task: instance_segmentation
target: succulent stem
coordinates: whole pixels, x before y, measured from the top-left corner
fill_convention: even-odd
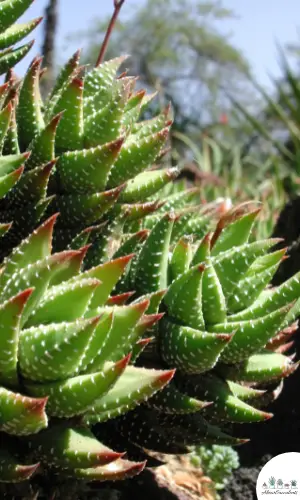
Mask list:
[[[99,54],[97,59],[96,66],[97,67],[102,63],[108,46],[109,40],[115,26],[118,16],[123,5],[125,1],[126,0],[114,0],[114,11],[113,13],[106,32],[105,35]]]

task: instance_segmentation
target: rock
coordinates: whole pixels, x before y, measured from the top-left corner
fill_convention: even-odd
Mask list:
[[[188,457],[179,457],[173,456],[162,460],[168,460],[166,464],[157,468],[145,470],[142,474],[119,485],[121,493],[120,500],[213,500],[216,498],[212,483],[210,479],[204,476],[202,470],[191,465]]]

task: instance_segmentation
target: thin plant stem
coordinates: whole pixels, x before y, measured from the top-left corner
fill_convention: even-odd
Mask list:
[[[114,11],[108,26],[102,45],[96,62],[96,67],[98,67],[103,61],[105,54],[106,53],[109,41],[110,38],[116,23],[118,16],[123,5],[125,1],[126,0],[114,0]]]

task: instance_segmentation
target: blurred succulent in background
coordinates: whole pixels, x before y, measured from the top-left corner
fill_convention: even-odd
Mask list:
[[[278,159],[271,157],[263,159],[247,153],[248,145],[237,145],[230,142],[226,143],[208,135],[203,135],[198,144],[186,135],[174,132],[175,137],[186,145],[186,156],[182,158],[174,152],[174,156],[177,160],[180,167],[180,176],[187,179],[187,184],[200,187],[202,201],[211,202],[217,199],[225,198],[235,204],[251,199],[262,203],[262,210],[255,223],[253,234],[257,238],[265,238],[271,235],[278,216],[288,198],[283,180],[281,165]]]
[[[239,457],[237,452],[232,448],[228,446],[212,445],[210,446],[198,446],[193,449],[190,459],[192,464],[197,467],[201,467],[205,475],[212,479],[216,492],[223,490],[231,479],[232,472],[239,467]],[[217,493],[217,498],[221,498],[220,497]]]
[[[258,149],[261,147],[266,154],[279,164],[280,170],[280,178],[287,195],[291,197],[299,192],[300,158],[300,139],[299,118],[300,92],[299,77],[296,71],[292,67],[288,60],[287,55],[283,49],[279,47],[278,52],[282,76],[278,79],[273,78],[272,81],[275,91],[273,96],[253,79],[252,82],[262,99],[265,105],[259,117],[253,115],[233,97],[232,100],[236,108],[252,127],[254,140]],[[272,168],[271,173],[275,172]]]

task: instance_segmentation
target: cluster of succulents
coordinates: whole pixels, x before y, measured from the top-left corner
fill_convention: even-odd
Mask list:
[[[233,471],[239,467],[239,457],[237,452],[232,447],[216,445],[209,446],[198,446],[193,449],[190,460],[192,464],[197,467],[201,467],[206,475],[213,481],[214,487],[217,492],[224,489],[229,482],[232,475]],[[217,493],[217,499],[221,498]]]
[[[12,483],[43,475],[49,478],[49,484],[69,480],[100,481],[121,479],[140,473],[150,450],[166,453],[187,453],[190,445],[206,443],[240,444],[245,440],[233,437],[226,432],[227,422],[257,422],[270,418],[270,414],[251,406],[254,401],[260,407],[269,395],[256,386],[279,381],[298,367],[284,352],[287,348],[286,339],[299,310],[300,274],[277,288],[269,289],[268,284],[284,256],[284,250],[270,252],[278,240],[248,241],[258,210],[249,203],[230,210],[225,200],[201,205],[198,189],[183,190],[181,183],[171,184],[179,171],[175,168],[151,168],[164,154],[171,121],[169,108],[148,121],[138,120],[150,98],[141,90],[135,91],[136,79],[117,72],[124,58],[108,61],[90,70],[80,66],[77,52],[63,69],[49,98],[43,103],[39,89],[42,59],[35,58],[22,81],[9,71],[5,82],[0,88],[0,132],[2,151],[0,159],[0,215],[1,227],[0,322],[1,328],[0,349],[0,482]],[[9,28],[31,2],[27,0],[3,0],[0,4],[0,28],[20,34],[22,28]],[[6,56],[5,70],[15,62]],[[19,35],[12,39],[3,33],[2,40],[17,41]],[[149,464],[158,462],[149,456]],[[122,458],[126,450],[130,459]]]

